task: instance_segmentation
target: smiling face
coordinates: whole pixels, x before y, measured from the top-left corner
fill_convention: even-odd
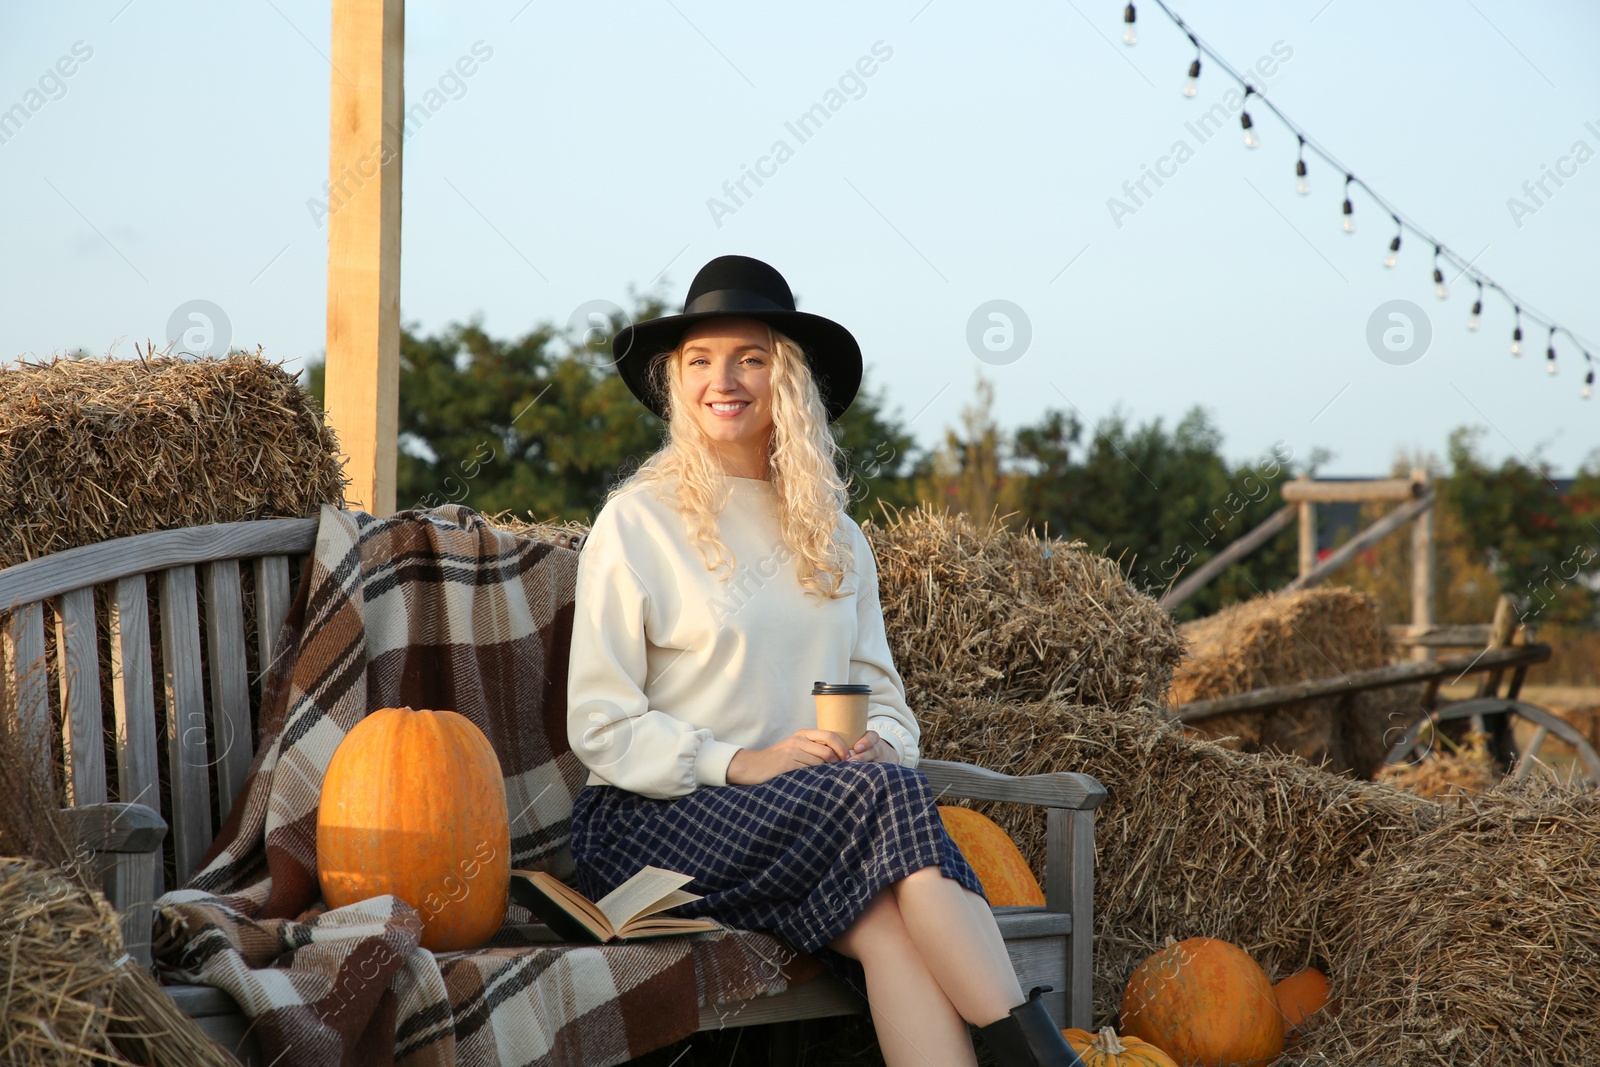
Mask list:
[[[717,450],[730,474],[742,477],[765,478],[773,428],[772,396],[770,376],[773,359],[769,327],[755,319],[717,318],[697,322],[686,331],[682,339],[681,380],[683,395],[696,421]]]

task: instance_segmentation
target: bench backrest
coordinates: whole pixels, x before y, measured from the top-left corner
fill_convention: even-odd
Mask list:
[[[162,864],[152,855],[123,857],[106,865],[105,886],[110,901],[129,917],[124,930],[148,940],[148,904],[164,891],[166,868],[180,885],[198,864],[240,791],[252,760],[260,687],[305,557],[314,545],[318,520],[311,518],[243,522],[156,532],[60,552],[0,571],[0,695],[10,728],[53,757],[36,765],[42,779],[61,769],[60,794],[66,807],[120,800],[160,810],[170,825]],[[108,698],[114,715],[102,718]]]

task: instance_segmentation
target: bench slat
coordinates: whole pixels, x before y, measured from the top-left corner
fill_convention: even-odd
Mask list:
[[[225,821],[249,769],[253,751],[240,573],[237,559],[206,563],[205,578],[207,647],[212,704],[212,749],[217,752],[216,761],[219,815]]]
[[[144,805],[159,812],[162,803],[158,785],[157,744],[146,579],[141,575],[119,579],[110,590],[109,630],[115,729],[115,755],[119,800]],[[115,856],[106,885],[111,902],[121,914],[124,940],[129,952],[146,965],[150,960],[150,932],[153,915],[152,903],[162,892],[163,877],[160,852]]]
[[[40,603],[20,605],[9,613],[3,632],[7,664],[5,682],[9,703],[18,735],[28,739],[29,744],[45,746],[43,751],[55,755],[49,742],[50,718],[43,613]],[[41,760],[36,767],[45,796],[51,793],[50,762]]]
[[[299,519],[256,520],[176,529],[137,535],[54,553],[0,570],[0,608],[14,604],[48,600],[73,589],[102,584],[131,575],[228,558],[252,558],[259,555],[305,553],[314,547],[318,517]]]
[[[281,556],[263,556],[254,560],[255,598],[259,672],[257,680],[257,699],[262,696],[261,688],[269,671],[274,656],[276,639],[287,617],[290,605],[290,575],[287,557]]]
[[[169,779],[171,783],[175,873],[179,885],[186,881],[213,840],[209,790],[205,708],[202,675],[196,578],[193,566],[183,566],[161,571],[159,586]]]
[[[71,806],[99,804],[107,800],[98,650],[93,588],[66,592],[58,601],[56,615],[58,679],[63,719],[63,745],[66,803]]]

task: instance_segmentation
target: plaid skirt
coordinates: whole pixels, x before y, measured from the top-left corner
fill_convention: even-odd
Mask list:
[[[930,783],[921,771],[885,761],[836,761],[792,770],[755,785],[699,786],[687,795],[660,800],[608,785],[584,785],[574,800],[571,843],[579,891],[596,900],[649,864],[695,876],[684,888],[704,897],[668,910],[665,915],[708,916],[730,927],[774,933],[800,953],[815,954],[826,968],[866,995],[865,973],[859,962],[825,946],[851,926],[882,888],[925,866],[937,866],[943,875],[984,897],[977,876],[944,828]]]

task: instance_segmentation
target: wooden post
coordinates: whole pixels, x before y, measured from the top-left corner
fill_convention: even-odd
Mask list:
[[[1434,508],[1427,508],[1413,519],[1412,538],[1412,578],[1411,591],[1413,632],[1422,633],[1435,623],[1434,604]],[[1411,472],[1411,480],[1418,484],[1424,494],[1430,487],[1429,473],[1424,469],[1415,468]],[[1423,644],[1412,648],[1412,658],[1420,662],[1435,659],[1434,649]]]
[[[329,227],[327,312],[326,410],[348,462],[348,505],[383,516],[394,512],[398,424],[399,320],[401,204],[401,149],[403,122],[402,70],[404,37],[403,0],[333,0],[332,13]]]
[[[1314,502],[1308,499],[1302,499],[1299,503],[1299,549],[1298,568],[1300,577],[1306,577],[1317,565],[1316,551],[1316,507]],[[1310,475],[1303,475],[1296,481],[1310,483]]]

